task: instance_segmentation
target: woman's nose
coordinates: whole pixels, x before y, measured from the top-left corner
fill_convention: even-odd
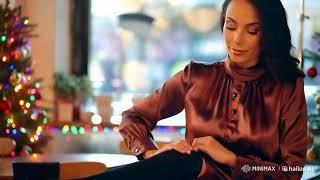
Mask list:
[[[235,32],[233,40],[234,42],[235,43],[239,45],[243,43],[244,39],[243,41],[243,33],[240,31],[236,32]]]

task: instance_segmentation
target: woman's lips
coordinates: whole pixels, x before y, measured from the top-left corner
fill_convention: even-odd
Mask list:
[[[238,49],[231,48],[231,52],[235,55],[240,55],[246,52],[247,51],[242,50],[238,50]]]

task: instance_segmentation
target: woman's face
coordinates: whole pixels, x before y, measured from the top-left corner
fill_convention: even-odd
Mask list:
[[[240,66],[246,68],[256,65],[258,63],[261,50],[262,38],[262,33],[261,24],[258,13],[255,7],[247,0],[232,0],[228,6],[226,13],[225,21],[223,29],[223,32],[226,49],[231,61],[234,62]]]

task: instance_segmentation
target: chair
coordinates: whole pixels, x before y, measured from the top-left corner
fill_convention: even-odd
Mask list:
[[[50,162],[46,163],[38,162],[14,162],[13,167],[14,179],[20,180],[29,179],[72,179],[83,178],[101,173],[107,170],[107,167],[103,163],[97,162],[65,162],[61,163],[57,162]]]
[[[124,141],[122,141],[121,140],[120,145],[119,149],[120,147],[120,152],[124,154],[132,154],[131,152],[126,145]],[[160,148],[169,143],[171,142],[156,141],[155,142],[159,148]]]

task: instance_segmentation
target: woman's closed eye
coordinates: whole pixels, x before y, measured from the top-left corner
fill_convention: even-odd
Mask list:
[[[248,31],[249,34],[254,35],[258,34],[259,30],[260,29],[254,28],[249,28]]]
[[[255,28],[253,29],[248,29],[247,32],[252,35],[257,35],[259,31],[259,30]],[[231,31],[235,31],[237,28],[235,26],[231,25],[227,25],[226,28],[227,29]]]
[[[227,29],[233,31],[237,29],[235,27],[231,27],[227,26]]]
[[[248,31],[249,34],[253,35],[257,35],[258,33],[258,31]]]
[[[232,31],[236,29],[236,24],[233,22],[227,21],[226,23],[226,27],[227,29]]]

